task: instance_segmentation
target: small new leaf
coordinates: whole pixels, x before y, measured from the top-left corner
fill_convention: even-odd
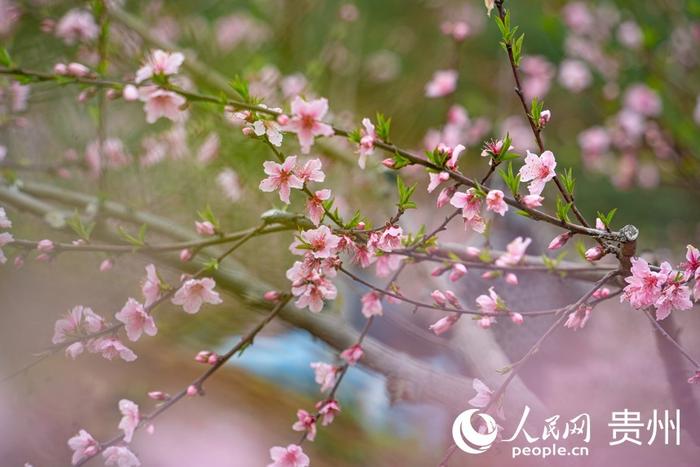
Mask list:
[[[251,102],[251,98],[249,90],[249,86],[247,81],[239,76],[240,75],[235,75],[233,79],[228,83],[234,91],[241,96],[242,99],[246,102]]]
[[[389,137],[391,124],[391,118],[386,118],[382,113],[376,113],[376,123],[375,130],[379,138],[384,141],[389,141]]]
[[[407,186],[400,177],[397,177],[397,189],[399,198],[399,202],[397,204],[398,208],[403,211],[404,210],[416,208],[416,204],[410,199],[414,192],[416,188],[416,183],[411,186]]]
[[[67,225],[82,239],[86,241],[89,241],[92,232],[94,228],[94,223],[90,223],[87,225],[84,224],[77,211],[75,211],[73,215],[66,220]]]

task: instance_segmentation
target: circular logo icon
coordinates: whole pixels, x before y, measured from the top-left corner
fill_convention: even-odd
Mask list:
[[[490,415],[483,413],[478,413],[480,409],[469,409],[458,415],[453,424],[452,433],[455,444],[464,452],[472,454],[480,454],[488,450],[495,440],[498,434],[497,424],[494,419]],[[484,433],[476,431],[472,423],[472,417],[476,413],[484,423]]]

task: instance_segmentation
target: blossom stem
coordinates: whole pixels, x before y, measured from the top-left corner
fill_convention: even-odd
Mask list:
[[[680,343],[669,334],[658,321],[654,318],[649,310],[645,308],[644,312],[647,317],[654,326],[656,330],[664,336],[668,340],[669,340],[676,349],[693,365],[696,371],[700,371],[700,363],[695,359],[682,347]]]
[[[504,202],[522,211],[535,220],[543,221],[560,227],[575,233],[593,237],[597,239],[600,237],[623,238],[618,232],[607,232],[589,227],[585,221],[580,225],[571,223],[541,211],[525,206],[516,198],[505,197]],[[91,84],[97,86],[106,86],[121,90],[129,82],[111,81],[84,77],[69,78],[52,74],[30,71],[19,68],[0,68],[0,74],[31,77],[41,81],[58,81],[65,83]],[[469,187],[477,187],[478,183],[458,172],[434,165],[429,161],[410,152],[399,148],[392,144],[381,141],[376,141],[374,146],[393,154],[398,153],[414,164],[435,170],[447,172],[452,179]],[[186,91],[170,85],[166,85],[162,88],[181,95],[189,100],[212,103],[220,105],[229,105],[235,108],[249,110],[274,116],[278,116],[279,112],[255,105],[230,99],[214,97]],[[350,132],[334,127],[335,136],[347,137]]]
[[[216,363],[200,376],[151,412],[142,416],[138,425],[136,426],[135,431],[149,424],[159,416],[188,395],[188,388],[193,385],[201,395],[203,388],[203,384],[208,379],[216,372],[236,354],[253,343],[254,339],[283,309],[289,301],[291,297],[287,295],[281,298],[271,311],[252,329],[244,336],[240,338],[236,344],[228,351],[217,359]],[[76,466],[80,466],[86,463],[91,459],[98,455],[105,449],[123,440],[124,436],[123,434],[114,437],[107,441],[99,444],[95,453],[82,459]]]

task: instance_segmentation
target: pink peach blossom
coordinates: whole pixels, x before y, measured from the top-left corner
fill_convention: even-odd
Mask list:
[[[103,452],[103,456],[106,466],[125,467],[137,467],[141,465],[139,459],[125,446],[109,446]]]
[[[381,233],[376,244],[376,248],[385,252],[390,252],[396,249],[401,248],[401,241],[403,234],[403,229],[399,226],[390,226],[385,229]]]
[[[71,461],[74,466],[84,459],[91,457],[97,453],[99,443],[85,430],[81,429],[78,434],[70,438],[67,443],[73,453]]]
[[[530,238],[523,239],[522,237],[518,236],[506,246],[506,252],[499,257],[495,262],[496,265],[501,267],[514,266],[520,263],[522,260],[528,247],[532,241]]]
[[[350,365],[355,365],[363,356],[364,352],[360,344],[354,344],[340,353],[340,357],[344,360]]]
[[[283,163],[279,164],[272,161],[264,161],[264,171],[269,177],[260,182],[259,189],[264,192],[270,192],[279,190],[279,197],[284,203],[289,204],[289,200],[291,188],[299,189],[303,188],[303,182],[295,173],[297,156],[290,156],[285,159]]]
[[[6,263],[7,259],[2,249],[2,247],[3,247],[13,242],[14,242],[14,238],[10,233],[6,232],[2,232],[1,234],[0,232],[0,264],[2,264]]]
[[[515,312],[511,312],[510,315],[512,322],[518,325],[519,325],[523,324],[524,320],[523,315],[519,313]]]
[[[476,298],[476,302],[481,311],[486,314],[494,314],[501,309],[505,309],[505,305],[500,297],[496,293],[493,287],[490,287],[488,291],[489,295],[482,294]]]
[[[530,194],[522,197],[522,201],[525,206],[532,209],[542,206],[542,202],[544,198],[538,194]]]
[[[71,9],[60,19],[55,28],[55,35],[63,40],[67,45],[72,45],[78,42],[88,42],[96,39],[99,33],[99,29],[91,13],[85,10],[77,9]]]
[[[188,102],[184,97],[174,92],[165,90],[151,86],[140,88],[140,98],[144,103],[144,110],[146,114],[146,121],[151,124],[163,117],[175,122],[182,121],[185,117],[186,113],[181,108]]]
[[[152,336],[157,335],[157,329],[152,316],[144,309],[143,305],[130,297],[127,302],[121,310],[115,314],[115,318],[125,324],[125,328],[128,338],[132,341],[137,341],[143,333]]]
[[[323,202],[329,200],[331,197],[331,189],[324,189],[313,192],[313,195],[307,199],[306,207],[309,218],[315,225],[319,225],[324,215],[324,211]]]
[[[565,59],[560,66],[559,75],[559,81],[563,87],[574,93],[579,93],[588,87],[592,81],[592,76],[586,64],[579,60]]]
[[[476,396],[471,399],[467,402],[472,406],[478,408],[483,408],[487,407],[490,403],[493,392],[488,386],[476,377],[473,381],[473,388],[476,392]]]
[[[299,409],[297,412],[297,421],[293,424],[292,429],[295,431],[306,431],[306,438],[310,441],[314,441],[316,434],[316,421],[314,416],[305,410]]]
[[[429,175],[429,183],[427,189],[428,192],[430,193],[436,189],[440,184],[448,180],[449,180],[450,176],[448,172],[431,172],[427,175]]]
[[[666,282],[672,268],[669,263],[663,263],[660,272],[653,272],[644,258],[632,258],[631,263],[631,275],[625,278],[628,285],[623,289],[623,293],[621,297],[621,301],[628,301],[633,308],[638,309],[645,308],[655,303],[661,294],[662,287]]]
[[[373,154],[375,142],[379,140],[374,127],[369,118],[365,118],[361,121],[364,128],[360,130],[360,140],[358,149],[359,153],[358,164],[361,169],[365,169],[367,157]]]
[[[482,200],[481,199],[474,188],[469,188],[465,193],[461,192],[457,192],[451,197],[450,204],[455,207],[462,210],[463,219],[471,220],[478,217],[480,212]]]
[[[119,357],[128,362],[134,361],[137,357],[135,353],[125,346],[115,337],[102,337],[95,340],[91,347],[93,348],[95,352],[101,353],[104,358],[111,360],[116,357]]]
[[[333,422],[335,417],[341,410],[339,403],[335,400],[331,399],[317,402],[315,406],[322,418],[321,423],[324,426],[326,426]]]
[[[584,305],[580,305],[576,311],[571,313],[564,324],[565,327],[572,329],[575,331],[579,329],[583,329],[590,317],[592,309],[590,306]]]
[[[444,97],[456,91],[458,75],[457,71],[449,69],[450,70],[437,70],[433,75],[432,80],[425,85],[425,96],[431,98]]]
[[[325,174],[322,170],[322,164],[320,159],[313,159],[307,161],[301,168],[297,169],[295,173],[302,182],[307,183],[311,181],[319,182],[323,182],[325,179]]]
[[[381,297],[377,291],[371,291],[362,296],[361,300],[362,304],[362,314],[367,318],[377,315],[381,316],[383,313],[383,309],[381,301]]]
[[[555,175],[556,161],[554,155],[551,151],[544,151],[540,157],[528,151],[525,160],[525,165],[521,168],[519,173],[523,182],[531,181],[529,188],[530,194],[541,195],[546,183],[552,179]]]
[[[37,244],[37,251],[41,252],[42,253],[50,253],[54,251],[55,247],[54,243],[51,240],[46,239],[39,241]]]
[[[160,298],[161,290],[161,283],[155,267],[152,263],[146,266],[146,276],[143,281],[141,288],[144,299],[144,306],[149,307]]]
[[[317,228],[304,231],[300,234],[301,239],[314,257],[320,259],[329,258],[335,255],[341,240],[341,237],[334,235],[328,226],[322,225]],[[296,249],[300,243],[296,242],[290,247],[293,252],[302,253],[305,251]]]
[[[648,117],[655,117],[660,115],[662,111],[662,102],[657,92],[653,90],[644,84],[637,83],[629,87],[626,91],[624,97],[624,104],[626,108],[638,114]]]
[[[672,278],[673,274],[671,274],[667,283],[663,288],[661,294],[654,304],[656,308],[656,320],[662,320],[668,317],[673,310],[686,310],[693,307],[693,302],[690,296],[690,289],[680,281],[683,279],[677,274]]]
[[[270,449],[270,455],[273,462],[266,467],[308,467],[310,462],[309,457],[305,454],[300,446],[294,444],[290,444],[286,448],[277,446]]]
[[[320,136],[332,136],[334,132],[333,128],[329,125],[320,121],[325,116],[328,111],[328,101],[324,98],[313,100],[308,102],[298,96],[292,101],[291,107],[292,115],[283,129],[297,134],[301,148],[301,152],[305,154],[309,153],[315,137]]]
[[[143,66],[137,71],[135,81],[136,83],[140,83],[154,76],[165,76],[177,74],[185,58],[183,54],[178,52],[172,53],[167,52],[158,49],[151,52],[147,57]]]
[[[124,442],[130,443],[134,432],[140,422],[139,407],[132,401],[125,399],[119,400],[119,409],[122,415],[122,418],[118,426],[124,433]]]
[[[315,382],[320,385],[321,392],[325,392],[331,389],[335,384],[338,376],[339,368],[330,364],[319,362],[314,362],[309,365],[315,372]]]
[[[201,279],[188,279],[178,290],[172,299],[172,303],[176,305],[182,305],[185,312],[193,314],[198,312],[203,303],[208,303],[214,305],[222,303],[219,293],[213,290],[216,285],[215,281],[210,278],[203,278]]]
[[[591,262],[596,261],[600,259],[605,255],[605,250],[599,245],[597,245],[585,251],[584,255],[586,260]]]
[[[502,216],[507,212],[508,206],[504,200],[505,194],[500,190],[490,190],[486,197],[486,205],[487,209],[496,213]]]

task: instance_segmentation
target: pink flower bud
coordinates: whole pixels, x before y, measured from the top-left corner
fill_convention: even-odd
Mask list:
[[[467,272],[467,267],[460,263],[457,263],[452,266],[450,273],[448,277],[450,281],[455,282],[465,275]]]
[[[607,230],[606,226],[600,218],[596,218],[596,229],[601,230]]]
[[[383,160],[382,159],[382,164],[386,167],[393,170],[395,162],[394,161],[392,158],[387,158]]]
[[[443,266],[436,266],[431,272],[431,276],[435,277],[439,277],[440,276],[448,270],[449,269]]]
[[[192,385],[191,385],[187,387],[186,394],[191,397],[196,396],[199,392],[196,386]]]
[[[99,268],[100,272],[106,272],[112,269],[112,268],[114,264],[113,260],[108,258],[102,261]]]
[[[497,271],[487,271],[483,273],[482,273],[481,277],[486,280],[491,280],[495,279],[499,276],[499,272]]]
[[[124,88],[122,92],[123,98],[127,101],[134,101],[139,99],[139,92],[137,88],[133,85],[129,84],[124,87]]]
[[[550,243],[548,247],[551,250],[555,250],[560,248],[564,246],[573,235],[571,232],[567,231],[555,237]]]
[[[215,235],[216,231],[215,226],[211,222],[207,221],[201,222],[195,221],[196,232],[201,236],[211,236]]]
[[[243,135],[249,137],[254,136],[254,132],[253,128],[249,127],[243,127],[242,130],[241,129]]]
[[[512,322],[518,325],[519,325],[523,324],[524,320],[522,314],[515,312],[511,312],[510,315]]]
[[[67,74],[68,73],[66,65],[63,63],[56,63],[53,68],[53,70],[56,75],[60,75],[63,76]]]
[[[604,256],[604,252],[603,248],[599,245],[596,246],[589,249],[585,252],[585,259],[592,262],[600,259]]]
[[[208,363],[208,360],[212,353],[213,352],[209,351],[201,350],[195,357],[195,361],[199,362],[200,363]]]
[[[484,316],[478,320],[478,325],[483,329],[485,329],[490,328],[494,320],[492,317]]]
[[[55,20],[48,18],[42,20],[40,26],[40,30],[45,33],[52,33],[56,24]]]
[[[111,88],[112,89],[108,89],[106,93],[106,97],[110,100],[115,100],[120,97],[120,96],[119,92],[115,89]]]
[[[540,112],[539,125],[541,127],[547,126],[545,125],[550,121],[551,117],[551,111],[547,109]]]
[[[466,249],[466,253],[470,256],[474,257],[478,257],[480,255],[481,251],[479,248],[471,246],[468,246]]]
[[[443,306],[446,304],[447,300],[445,296],[441,291],[437,290],[436,290],[431,293],[431,296],[436,304],[439,306]]]
[[[443,318],[442,318],[436,322],[429,326],[429,329],[435,333],[436,335],[440,335],[448,331],[460,317],[456,314],[452,314],[448,316]]]
[[[456,296],[453,292],[449,290],[445,290],[444,294],[447,300],[450,304],[456,308],[461,308],[461,304]]]
[[[216,353],[212,353],[209,357],[207,361],[210,365],[213,365],[217,363],[219,359],[219,357]]]
[[[289,118],[288,116],[284,114],[279,114],[276,119],[279,124],[281,125],[285,125],[289,122]]]
[[[533,209],[542,206],[543,197],[539,195],[535,194],[530,194],[522,197],[522,202],[527,208]]]
[[[90,69],[84,65],[74,62],[70,62],[66,68],[67,74],[77,77],[84,77],[90,74]]]
[[[360,345],[356,344],[341,352],[340,357],[344,360],[350,365],[353,365],[359,361],[362,357],[364,353]]]
[[[264,300],[271,302],[275,302],[279,300],[281,296],[280,292],[274,290],[270,290],[270,291],[265,292],[263,296]]]
[[[179,257],[180,261],[185,262],[187,262],[191,260],[193,255],[191,250],[189,249],[184,249],[180,251]]]
[[[593,298],[600,299],[608,297],[610,295],[610,291],[608,288],[604,287],[595,291],[592,295]]]
[[[456,185],[455,186],[447,187],[442,189],[437,198],[436,205],[438,209],[443,207],[447,205],[452,197],[455,193],[457,189]]]
[[[152,391],[148,392],[148,397],[154,400],[160,401],[164,401],[170,398],[170,397],[167,393],[160,391]]]
[[[146,428],[146,432],[150,435],[153,435],[155,431],[155,427],[153,424],[149,424]]]
[[[360,230],[364,230],[366,227],[366,223],[364,221],[360,221],[357,225],[357,229]]]
[[[37,245],[37,250],[40,252],[45,253],[49,253],[53,251],[55,247],[54,243],[50,240],[46,239],[39,241]]]
[[[518,279],[517,275],[511,272],[506,274],[505,279],[506,283],[513,286],[518,285]]]

